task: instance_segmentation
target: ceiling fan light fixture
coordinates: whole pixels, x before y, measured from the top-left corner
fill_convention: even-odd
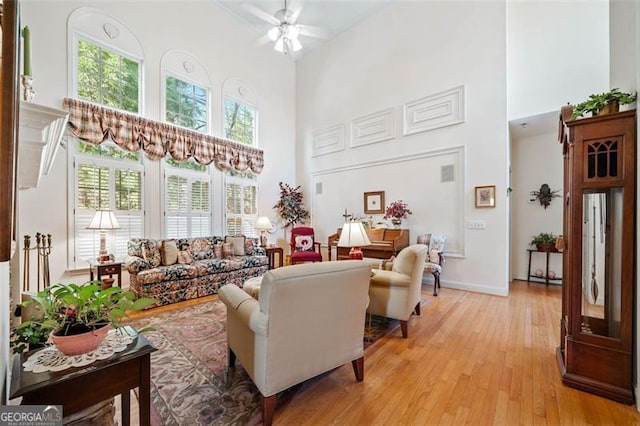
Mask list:
[[[274,48],[275,50],[285,54],[287,53],[285,45],[285,37],[280,37],[276,42],[274,46]]]
[[[268,31],[268,36],[271,41],[277,41],[279,37],[280,39],[281,34],[281,30],[280,27],[276,27],[278,26],[274,27]]]
[[[292,40],[291,38],[292,50],[294,51],[298,51],[302,49],[302,45],[301,44],[297,38],[293,38]]]

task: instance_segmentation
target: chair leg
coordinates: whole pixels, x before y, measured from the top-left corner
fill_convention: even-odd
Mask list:
[[[229,367],[233,367],[235,366],[236,356],[234,352],[229,348],[228,349],[228,365]]]
[[[440,287],[439,282],[439,273],[435,272],[436,273],[433,273],[434,278],[433,291],[433,296],[438,296],[438,288]]]
[[[422,315],[421,314],[421,304],[422,303],[418,302],[415,307],[414,310],[415,314],[418,316]]]
[[[401,320],[400,322],[402,334],[403,338],[408,338],[408,321],[403,321]]]
[[[363,381],[364,377],[364,357],[361,357],[357,359],[352,361],[352,365],[355,375],[357,381]]]
[[[264,426],[270,426],[272,423],[275,410],[276,402],[276,394],[266,397],[262,395],[262,420]]]

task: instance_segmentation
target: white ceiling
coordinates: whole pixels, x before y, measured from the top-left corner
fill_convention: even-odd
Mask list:
[[[376,13],[395,0],[287,0],[287,8],[299,14],[296,23],[306,27],[310,30],[322,34],[323,38],[300,35],[299,39],[304,48],[295,57],[300,56],[362,21],[371,15]],[[277,11],[284,8],[284,0],[253,0],[249,1],[239,0],[212,0],[233,15],[242,23],[253,29],[256,34],[256,43],[265,44],[265,48],[273,48],[273,43],[266,36],[267,31],[272,28],[272,24],[256,16],[262,12],[267,15],[274,16]],[[250,9],[256,10],[253,14]],[[274,54],[278,54],[275,50]]]

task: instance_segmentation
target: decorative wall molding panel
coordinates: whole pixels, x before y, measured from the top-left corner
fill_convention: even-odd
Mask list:
[[[465,101],[464,84],[455,88],[441,92],[404,104],[403,109],[403,134],[407,135],[461,123],[465,121]]]
[[[389,140],[395,138],[395,108],[391,108],[380,111],[355,119],[351,123],[351,131],[350,146],[355,147]]]
[[[314,131],[312,136],[313,144],[313,157],[339,151],[344,150],[345,146],[345,126],[343,123],[317,131]]]

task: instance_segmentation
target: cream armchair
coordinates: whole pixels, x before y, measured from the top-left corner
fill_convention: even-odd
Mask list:
[[[220,298],[227,306],[227,337],[229,352],[229,367],[234,366],[236,357],[245,369],[261,393],[263,424],[271,424],[275,408],[277,393],[308,379],[352,361],[357,381],[362,381],[364,373],[364,351],[363,344],[370,271],[370,266],[362,261],[331,262],[301,264],[270,270],[263,276],[257,301],[237,286],[229,285],[222,287],[219,292]]]
[[[408,338],[408,320],[413,312],[420,316],[421,287],[428,247],[422,244],[414,244],[402,250],[395,259],[391,270],[376,270],[374,275],[370,280],[369,296],[370,302],[368,310],[370,314],[377,315],[400,320],[403,338]]]

